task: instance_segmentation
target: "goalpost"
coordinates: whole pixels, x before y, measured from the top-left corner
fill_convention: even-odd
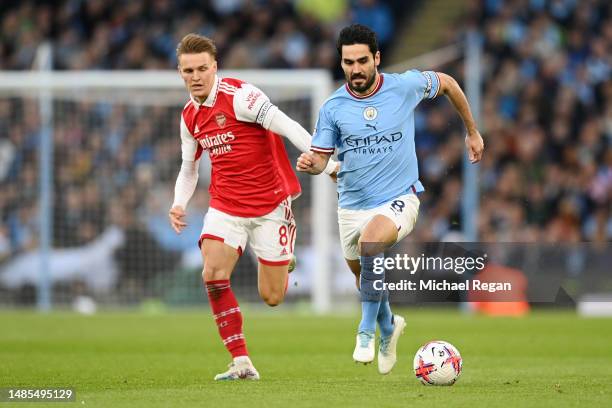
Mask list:
[[[58,72],[42,71],[0,73],[0,120],[7,119],[9,132],[31,132],[27,137],[34,138],[38,164],[25,163],[21,171],[36,169],[38,193],[24,198],[22,211],[31,218],[38,212],[38,245],[23,251],[15,258],[29,254],[36,258],[37,272],[20,278],[18,272],[4,273],[4,281],[15,285],[25,282],[37,286],[37,301],[40,309],[49,309],[52,303],[66,304],[74,296],[99,291],[103,303],[114,304],[166,295],[172,285],[175,300],[190,296],[186,288],[176,289],[176,276],[169,282],[162,264],[176,270],[195,264],[193,250],[190,257],[177,246],[164,231],[157,245],[149,239],[163,228],[161,219],[171,204],[173,185],[180,164],[179,116],[188,96],[176,71],[106,71]],[[294,282],[298,293],[303,283],[308,283],[308,297],[315,312],[324,313],[331,310],[332,260],[332,245],[337,241],[335,185],[325,175],[314,177],[299,174],[304,194],[293,203],[298,226],[297,245],[310,259],[298,259],[298,270],[307,282]],[[219,72],[220,77],[236,77],[260,87],[275,104],[309,131],[313,130],[319,108],[334,89],[331,76],[326,70],[245,70]],[[238,297],[256,300],[256,271],[245,253],[235,272]],[[121,265],[114,270],[102,270],[102,260],[92,266],[81,263],[86,253],[66,252],[75,249],[82,249],[99,244],[96,257],[106,251],[112,256],[122,252]],[[206,194],[202,193],[207,175],[201,170],[198,197],[194,197],[188,206],[202,212],[206,207]],[[121,227],[122,236],[112,245],[104,240],[111,224]],[[118,292],[88,276],[99,273],[114,282]],[[291,162],[295,162],[299,152],[285,140]],[[57,290],[68,277],[79,284]],[[148,236],[130,244],[139,235]],[[16,185],[20,183],[22,175],[17,175]],[[193,275],[189,274],[188,282],[193,283]],[[195,286],[201,299],[201,288]],[[0,268],[0,288],[3,282]]]

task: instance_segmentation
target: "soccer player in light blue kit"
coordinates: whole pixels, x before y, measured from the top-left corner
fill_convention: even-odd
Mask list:
[[[353,358],[356,362],[371,363],[375,356],[375,333],[377,322],[381,333],[378,357],[378,369],[381,374],[388,374],[396,363],[396,344],[406,324],[403,317],[391,313],[387,291],[381,288],[385,273],[376,273],[374,259],[409,234],[413,228],[417,218],[419,206],[418,193],[424,190],[419,178],[414,136],[414,109],[424,99],[432,99],[441,94],[447,96],[462,119],[467,130],[465,141],[471,163],[479,162],[483,151],[483,140],[477,129],[464,94],[455,80],[444,73],[411,70],[401,74],[382,74],[377,71],[380,59],[375,33],[365,26],[356,24],[343,29],[339,35],[337,46],[347,83],[336,91],[322,106],[311,145],[311,152],[302,154],[297,163],[296,170],[318,175],[325,167],[331,155],[337,149],[340,163],[337,178],[339,198],[338,218],[341,242],[345,258],[351,270],[357,277],[361,295],[362,317],[358,330]]]

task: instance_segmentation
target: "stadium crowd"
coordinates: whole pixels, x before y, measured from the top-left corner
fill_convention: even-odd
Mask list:
[[[484,0],[473,1],[461,27],[479,26],[484,40],[482,133],[485,138],[485,153],[480,169],[481,198],[478,224],[479,240],[546,242],[610,241],[612,237],[612,83],[610,79],[612,47],[612,9],[606,0]],[[338,28],[353,20],[371,25],[380,34],[383,51],[392,47],[399,2],[367,0],[286,1],[211,0],[198,2],[159,0],[129,2],[93,0],[86,1],[4,2],[0,6],[0,69],[30,69],[40,41],[53,39],[55,69],[175,69],[174,46],[183,34],[194,31],[213,37],[220,49],[220,68],[329,68],[337,78],[339,71],[334,41]],[[178,109],[154,106],[139,111],[120,104],[111,109],[93,104],[56,101],[55,135],[54,246],[60,248],[81,246],[101,235],[111,222],[126,231],[126,244],[117,253],[124,273],[149,273],[176,263],[176,254],[192,246],[198,228],[178,239],[164,223],[180,161],[180,147],[177,139]],[[38,143],[40,132],[36,100],[11,98],[0,100],[0,263],[38,246]],[[460,238],[461,163],[464,147],[460,123],[446,100],[423,104],[417,112],[417,141],[422,179],[427,191],[423,194],[420,219],[410,239],[432,241]],[[463,65],[459,62],[436,68],[463,80]],[[190,205],[203,211],[207,204],[207,192],[201,187]],[[448,41],[461,41],[465,31],[457,30]],[[152,253],[161,258],[146,258]]]
[[[356,0],[274,0],[264,1],[242,0],[202,0],[198,1],[140,0],[126,2],[115,0],[72,0],[68,1],[7,1],[0,4],[0,69],[31,69],[38,45],[45,40],[53,40],[55,49],[54,56],[56,69],[174,69],[176,65],[175,46],[186,33],[198,32],[214,39],[224,68],[300,68],[323,67],[339,73],[333,38],[340,28],[350,22],[358,22],[372,26],[379,34],[383,48],[391,42],[396,17],[402,15],[402,1]]]
[[[484,50],[483,63],[484,78],[482,101],[481,130],[485,138],[485,152],[480,168],[480,209],[478,221],[479,239],[483,241],[514,242],[553,242],[612,241],[612,52],[612,6],[606,1],[483,0],[472,3],[466,26],[477,26],[483,35]],[[459,125],[449,125],[449,120],[457,121],[447,102],[423,109],[416,134],[421,160],[421,178],[428,192],[423,193],[421,214],[413,240],[462,239],[454,232],[460,230],[461,160],[464,148]],[[439,68],[460,78],[464,75],[462,62]],[[460,41],[465,33],[458,33],[450,41]]]

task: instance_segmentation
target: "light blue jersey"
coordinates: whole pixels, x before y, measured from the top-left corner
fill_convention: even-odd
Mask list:
[[[316,152],[332,153],[337,148],[341,169],[338,175],[339,207],[347,209],[371,209],[411,191],[420,192],[424,190],[419,178],[414,136],[414,110],[421,100],[437,96],[440,85],[439,77],[435,72],[410,70],[402,74],[380,74],[380,80],[372,94],[365,96],[360,96],[353,93],[346,84],[340,88],[325,102],[320,111],[312,142],[312,150]]]

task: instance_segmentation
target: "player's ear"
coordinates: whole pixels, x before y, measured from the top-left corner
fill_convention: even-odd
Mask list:
[[[375,55],[374,56],[374,62],[376,67],[378,67],[380,63],[380,58],[381,56],[380,51],[376,51]]]

